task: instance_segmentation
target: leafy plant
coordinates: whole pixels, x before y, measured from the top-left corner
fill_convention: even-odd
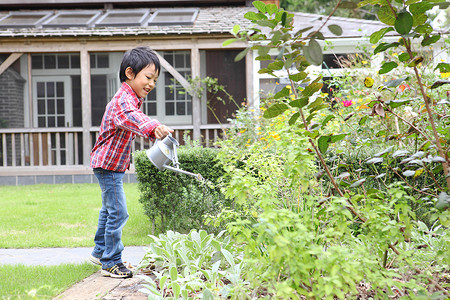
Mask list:
[[[244,299],[239,296],[249,293],[246,282],[241,279],[241,268],[242,258],[240,248],[233,245],[229,236],[224,236],[224,230],[216,236],[203,230],[198,231],[193,230],[188,234],[182,234],[170,231],[157,237],[153,236],[147,253],[139,267],[142,270],[151,269],[157,280],[153,280],[150,276],[140,276],[147,282],[141,291],[148,294],[153,299],[164,299],[170,297],[174,299],[196,299],[200,298],[207,299],[213,299],[213,294],[226,298],[233,291],[233,299]]]
[[[307,297],[344,298],[357,292],[350,287],[360,280],[369,281],[379,296],[391,292],[393,287],[410,296],[433,293],[411,279],[400,284],[394,278],[400,274],[392,272],[392,263],[388,263],[389,255],[400,258],[395,267],[420,273],[412,261],[413,254],[405,247],[417,227],[416,216],[411,207],[417,201],[402,184],[384,184],[383,189],[365,188],[366,179],[355,170],[356,177],[346,184],[351,172],[337,174],[330,166],[329,156],[336,146],[354,137],[352,132],[335,132],[327,126],[335,116],[326,100],[319,92],[322,88],[321,77],[313,77],[306,71],[310,63],[318,65],[322,62],[322,50],[317,40],[324,38],[320,31],[328,22],[328,18],[318,30],[307,28],[294,32],[293,15],[273,5],[255,1],[258,12],[249,12],[245,15],[255,26],[243,30],[236,24],[233,31],[235,38],[223,43],[226,45],[238,39],[249,41],[250,46],[235,57],[240,60],[250,49],[258,53],[256,59],[272,61],[258,72],[276,76],[276,71],[285,70],[290,81],[290,87],[285,87],[268,100],[263,116],[269,119],[286,118],[285,126],[271,134],[279,138],[264,142],[255,139],[246,143],[244,149],[233,150],[232,140],[222,148],[224,154],[220,156],[230,179],[224,189],[227,196],[235,199],[242,211],[223,211],[222,217],[231,221],[228,227],[230,233],[240,241],[247,241],[244,260],[259,271],[257,278],[252,278],[254,286],[262,286],[281,297],[287,297],[303,295]],[[400,42],[381,46],[375,51],[384,52],[391,48],[410,45],[409,38],[422,36],[426,47],[438,40],[425,28],[426,12],[435,5],[430,1],[396,1],[394,5],[389,1],[368,1],[359,5],[379,6],[378,17],[384,22],[389,22],[392,27],[378,33],[381,37],[388,32],[395,31],[403,36]],[[429,163],[432,174],[438,174],[433,163],[442,162],[443,179],[447,181],[447,159],[438,143],[440,132],[430,120],[434,117],[428,96],[422,93],[430,126],[426,126],[430,151],[423,163]],[[415,130],[421,129],[393,110],[413,101],[406,99],[397,100],[396,96],[388,101],[380,96],[366,105],[372,112],[361,121],[384,119],[390,113]],[[323,255],[333,255],[341,250],[349,261],[359,261],[359,267],[367,264],[368,268],[359,269],[357,264],[346,264],[347,270],[332,272],[334,264],[325,259],[319,263],[314,260]],[[395,150],[389,145],[364,162],[370,165],[380,164],[391,152],[395,159],[407,154]],[[325,190],[310,178],[313,169],[306,162],[311,160],[311,153],[315,154],[318,164],[318,180],[326,173],[330,187]],[[407,48],[408,66],[413,69],[421,92],[424,87],[417,72],[420,60]],[[407,78],[389,80],[376,91],[382,93],[401,86]],[[387,74],[400,65],[395,61],[388,61],[380,67],[379,74]],[[286,147],[288,140],[294,141],[301,140],[299,148],[279,148],[281,140]],[[449,210],[445,208],[437,215],[444,226]],[[339,274],[332,279],[334,290],[323,281],[331,274]],[[424,277],[445,294],[449,294],[430,277]],[[411,153],[411,160],[420,160],[424,157],[416,151]],[[440,197],[444,208],[448,202],[446,194],[443,190]],[[303,257],[307,254],[301,266],[297,265],[293,258]],[[332,24],[327,27],[338,35],[341,30]],[[366,86],[374,86],[374,78],[365,78]],[[430,86],[436,88],[447,83],[440,80]],[[410,36],[414,22],[415,14],[420,22],[414,25],[415,33]],[[435,184],[439,191],[439,176],[435,175]],[[309,157],[305,162],[300,160],[308,156],[303,154],[307,149]],[[363,140],[354,140],[355,145],[364,144]],[[271,165],[272,173],[266,171],[265,165]],[[321,281],[319,287],[313,284],[314,280]],[[401,6],[401,10],[395,10],[393,6]],[[447,64],[440,64],[440,68],[447,68]],[[350,114],[342,122],[352,119]],[[312,268],[302,273],[306,266]],[[307,231],[314,236],[308,238]],[[274,61],[270,54],[277,56]],[[298,266],[294,271],[290,266]],[[277,250],[270,254],[272,248]]]
[[[200,182],[195,178],[166,170],[160,171],[149,160],[144,151],[136,152],[134,156],[136,165],[137,178],[139,182],[140,197],[139,201],[143,204],[145,212],[153,224],[153,234],[157,228],[162,233],[168,229],[186,232],[194,228],[205,228],[204,222],[206,214],[215,215],[218,211],[221,205],[225,206],[229,205],[220,192],[214,185],[223,173],[222,166],[215,161],[217,150],[212,148],[204,148],[197,145],[187,146],[178,148],[178,159],[182,169],[201,175],[205,180]],[[156,220],[161,220],[160,226],[156,228]]]

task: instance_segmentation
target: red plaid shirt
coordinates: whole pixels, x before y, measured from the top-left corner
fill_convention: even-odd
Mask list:
[[[127,83],[123,83],[121,87],[107,106],[102,121],[99,136],[91,152],[91,161],[90,166],[93,168],[99,168],[119,172],[124,172],[130,165],[132,139],[133,140],[137,134],[147,138],[154,139],[153,129],[162,124],[156,120],[150,118],[141,111],[140,108],[144,100],[143,98],[139,99],[133,90]]]

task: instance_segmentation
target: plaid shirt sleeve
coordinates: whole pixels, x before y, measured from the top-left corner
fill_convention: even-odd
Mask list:
[[[114,117],[113,116],[114,124],[119,128],[129,131],[133,133],[150,139],[154,139],[153,130],[158,126],[162,124],[154,119],[152,119],[143,113],[136,104],[135,98],[128,94],[122,99],[117,104]]]

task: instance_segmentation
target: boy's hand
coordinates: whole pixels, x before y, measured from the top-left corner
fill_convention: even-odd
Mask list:
[[[154,129],[154,135],[156,139],[162,139],[168,135],[169,133],[173,133],[174,131],[174,130],[164,125],[160,125]]]

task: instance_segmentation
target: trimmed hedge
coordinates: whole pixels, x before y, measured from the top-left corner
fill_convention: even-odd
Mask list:
[[[139,200],[143,205],[145,213],[153,224],[153,234],[170,230],[181,232],[188,232],[192,229],[204,229],[208,231],[215,231],[219,229],[205,226],[204,222],[207,216],[214,216],[221,210],[222,206],[229,204],[216,185],[224,173],[223,167],[216,161],[217,149],[205,148],[198,146],[180,146],[177,151],[180,169],[194,173],[200,173],[206,181],[202,182],[193,177],[168,170],[159,171],[150,161],[147,157],[145,151],[138,151],[134,153],[135,167],[139,184],[140,196]]]

